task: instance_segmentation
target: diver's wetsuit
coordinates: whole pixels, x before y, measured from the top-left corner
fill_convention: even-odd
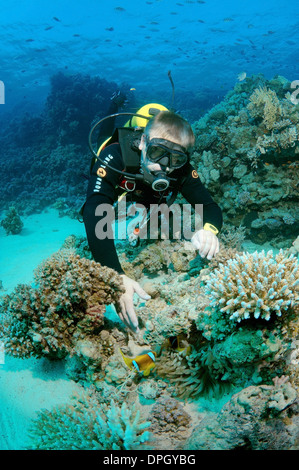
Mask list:
[[[98,160],[93,167],[90,178],[87,193],[87,199],[83,211],[83,218],[86,230],[89,245],[95,261],[113,269],[120,273],[124,273],[121,267],[116,251],[113,239],[106,238],[101,240],[96,237],[95,229],[97,224],[102,217],[95,215],[96,208],[101,204],[109,204],[113,205],[117,200],[119,195],[125,191],[121,187],[124,177],[118,173],[106,167],[102,162],[106,162],[112,167],[119,170],[124,170],[124,165],[122,157],[120,145],[118,143],[114,143],[101,150],[101,157],[102,163]],[[222,225],[222,213],[220,208],[213,200],[209,193],[203,185],[191,164],[187,163],[184,167],[174,170],[169,176],[178,180],[179,184],[179,190],[185,199],[194,207],[195,204],[203,204],[203,224],[208,222],[220,230]],[[127,200],[137,202],[147,207],[151,204],[161,204],[166,202],[166,196],[169,195],[169,188],[163,193],[155,191],[148,185],[141,181],[137,181],[134,191],[127,193]],[[105,172],[101,170],[104,166]]]

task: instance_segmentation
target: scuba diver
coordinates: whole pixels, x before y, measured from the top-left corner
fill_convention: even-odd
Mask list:
[[[222,212],[200,180],[199,175],[190,163],[190,152],[195,142],[195,137],[189,123],[179,115],[158,104],[148,104],[135,113],[120,113],[105,117],[92,128],[89,137],[89,146],[93,155],[93,159],[86,200],[82,212],[88,243],[95,261],[118,272],[123,280],[125,291],[120,298],[121,312],[117,312],[121,320],[134,331],[138,332],[138,320],[134,309],[133,298],[134,292],[143,300],[151,299],[138,282],[125,275],[118,258],[113,238],[97,236],[96,226],[103,217],[96,209],[103,204],[114,205],[123,192],[130,201],[142,204],[147,208],[152,204],[172,204],[179,192],[192,207],[200,203],[203,208],[203,228],[195,232],[191,240],[201,257],[210,259],[219,252],[219,242],[217,236],[222,226]],[[130,115],[130,120],[123,126],[107,133],[107,120],[114,124],[115,116]],[[105,123],[106,129],[97,139],[97,152],[95,152],[92,142],[92,134]],[[118,107],[119,103],[114,102],[114,97],[110,106]],[[116,97],[121,101],[119,93]]]

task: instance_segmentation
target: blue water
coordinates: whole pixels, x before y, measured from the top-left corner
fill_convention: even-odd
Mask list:
[[[203,107],[215,103],[236,83],[238,74],[245,72],[249,75],[263,73],[268,79],[279,73],[291,81],[298,78],[298,2],[294,0],[239,1],[235,0],[226,1],[212,0],[203,1],[167,0],[131,0],[127,2],[119,0],[60,1],[30,0],[23,2],[16,0],[7,0],[1,4],[0,31],[0,61],[1,65],[0,78],[5,84],[5,109],[0,108],[0,113],[11,110],[17,113],[24,109],[29,110],[40,107],[49,90],[49,77],[58,71],[96,75],[118,83],[126,83],[135,88],[138,95],[150,93],[156,99],[171,92],[167,72],[171,69],[177,93],[195,92]]]

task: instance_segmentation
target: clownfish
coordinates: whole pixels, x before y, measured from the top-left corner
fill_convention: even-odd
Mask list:
[[[150,374],[151,370],[155,368],[156,366],[155,362],[156,360],[156,353],[152,351],[150,351],[144,354],[136,356],[135,358],[131,358],[124,355],[122,351],[120,350],[121,353],[123,357],[125,363],[128,367],[131,370],[135,370],[139,373],[143,373],[143,376],[147,376]]]
[[[184,352],[185,357],[186,356],[190,354],[192,349],[191,345],[187,344],[189,343],[179,335],[177,336],[172,336],[167,339],[170,347],[172,349],[179,353]]]

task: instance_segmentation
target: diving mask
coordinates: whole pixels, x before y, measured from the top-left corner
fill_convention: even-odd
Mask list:
[[[160,164],[161,166],[168,167],[172,169],[180,168],[186,164],[189,158],[189,154],[185,148],[178,144],[164,139],[156,138],[148,139],[147,137],[146,144],[146,156],[149,161]]]

